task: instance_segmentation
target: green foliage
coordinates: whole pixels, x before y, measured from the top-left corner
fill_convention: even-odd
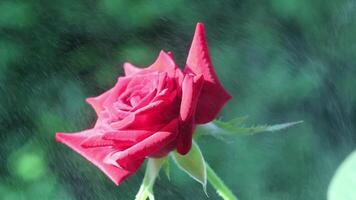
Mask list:
[[[11,170],[10,172],[18,178],[24,181],[25,181],[29,182],[39,180],[40,178],[44,176],[47,171],[47,168],[44,157],[44,153],[39,149],[34,147],[35,146],[31,143],[24,146],[9,157],[9,166],[8,166]]]
[[[19,28],[30,25],[34,19],[32,19],[36,16],[33,12],[33,8],[31,8],[31,4],[25,2],[17,1],[3,1],[1,2],[0,3],[0,27],[11,28]]]

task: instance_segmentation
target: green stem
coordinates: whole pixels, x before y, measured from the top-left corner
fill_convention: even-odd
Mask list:
[[[224,183],[213,170],[206,162],[207,176],[208,180],[216,190],[219,196],[220,196],[225,200],[238,200],[238,199]]]

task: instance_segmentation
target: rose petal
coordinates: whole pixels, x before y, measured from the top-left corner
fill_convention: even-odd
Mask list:
[[[163,72],[159,74],[158,84],[157,87],[157,91],[159,92],[164,89],[167,83],[168,77],[167,78],[167,73],[165,72]]]
[[[156,88],[155,90],[154,90],[150,93],[145,96],[141,101],[140,99],[140,102],[136,105],[134,107],[131,111],[132,112],[134,112],[139,109],[145,106],[150,103],[155,96],[156,96],[157,92]]]
[[[121,120],[114,122],[110,124],[113,129],[119,130],[127,127],[131,125],[135,120],[135,115],[132,113],[130,114],[126,117]]]
[[[87,139],[87,135],[91,135],[94,130],[92,129],[73,134],[57,133],[56,138],[57,141],[65,144],[78,153],[84,157],[100,169],[117,185],[118,185],[128,177],[134,173],[140,167],[142,163],[137,162],[133,168],[132,166],[130,171],[107,164],[103,162],[104,158],[115,151],[115,149],[107,147],[89,148],[85,148],[81,145],[83,141]]]
[[[99,147],[112,146],[114,145],[114,142],[109,140],[104,140],[101,135],[96,135],[94,136],[90,136],[84,140],[82,141],[81,146],[85,148]]]
[[[159,78],[159,73],[157,72],[151,72],[153,73],[145,74],[138,74],[134,76],[128,84],[127,89],[125,92],[128,90],[131,91],[137,90],[137,87],[141,89],[146,88],[153,89],[157,87]]]
[[[127,112],[131,110],[132,108],[132,107],[123,102],[122,99],[118,99],[117,101],[113,103],[113,107],[114,107],[116,111],[122,111]]]
[[[143,70],[142,68],[139,68],[130,63],[126,62],[125,62],[123,66],[124,70],[126,76],[132,75],[139,72]]]
[[[166,103],[170,103],[174,101],[176,99],[178,92],[177,90],[169,90],[169,88],[165,88],[167,89],[162,90],[158,95],[153,98],[152,102],[161,101],[165,102]]]
[[[163,72],[171,72],[173,69],[173,73],[177,67],[174,61],[171,56],[162,50],[159,55],[155,62],[150,66],[147,68],[154,71]]]
[[[174,71],[178,68],[177,67],[173,59],[173,57],[172,53],[167,53],[162,50],[161,50],[158,57],[157,58],[153,64],[146,68],[139,68],[129,63],[125,63],[124,66],[125,74],[128,75],[139,75],[146,74],[154,72],[168,72],[168,75],[172,77],[174,75]]]
[[[106,147],[114,148],[117,150],[124,150],[130,147],[134,144],[134,141],[130,140],[123,140],[119,141],[113,140],[107,140],[102,136],[104,135],[98,135],[94,136],[90,136],[81,143],[81,145],[83,148],[87,148]]]
[[[153,125],[162,124],[167,124],[173,119],[177,118],[179,115],[179,103],[177,99],[176,98],[176,102],[175,102],[168,100],[159,100],[152,102],[146,106],[139,109],[135,112],[135,118],[136,116],[135,122],[134,122],[128,127],[131,128],[137,128],[144,129],[144,127],[155,126]]]
[[[113,88],[111,88],[111,89],[96,97],[92,97],[86,98],[86,102],[91,105],[97,114],[98,116],[99,114],[102,110],[103,109],[102,105],[105,100],[110,94],[113,90]]]
[[[195,121],[194,117],[189,117],[184,123],[180,123],[179,126],[179,134],[177,138],[177,152],[182,155],[183,155],[187,154],[190,150],[192,145],[192,139],[195,127]]]
[[[130,80],[130,78],[124,77],[120,77],[114,87],[100,95],[96,97],[91,97],[86,99],[86,102],[90,104],[93,108],[99,117],[100,112],[105,109],[105,106],[110,105],[114,104],[113,103],[116,99],[118,95],[124,91],[126,87]]]
[[[203,77],[201,75],[195,77],[191,75],[185,75],[182,85],[182,99],[180,109],[180,117],[179,134],[177,140],[177,152],[183,155],[189,152],[192,144],[192,138],[195,126],[194,127],[195,115],[195,111],[196,107],[204,81]]]
[[[224,105],[231,97],[225,90],[222,86],[217,76],[210,58],[208,47],[205,34],[205,29],[203,23],[198,23],[195,32],[194,36],[188,56],[186,64],[185,73],[193,73],[198,75],[203,74],[205,82],[201,92],[201,96],[199,99],[196,111],[196,123],[206,123],[212,121],[217,115],[221,109]]]
[[[180,116],[182,121],[184,121],[188,118],[193,114],[194,114],[197,102],[198,98],[199,100],[199,95],[204,82],[203,76],[201,75],[195,77],[191,75],[185,75],[182,85],[182,97],[180,109]]]
[[[171,58],[173,61],[174,57],[173,52],[169,51],[167,53]]]
[[[156,131],[148,130],[120,130],[118,131],[113,131],[104,133],[102,138],[105,140],[114,140],[119,142],[128,141],[136,142],[140,141],[150,135]]]
[[[161,100],[156,100],[158,101],[155,101],[135,111],[136,115],[139,115],[143,113],[152,112],[157,110],[154,110],[161,106],[166,104],[168,103]]]
[[[177,119],[173,120],[161,130],[153,134],[142,141],[123,151],[116,152],[111,154],[106,157],[104,162],[111,164],[115,166],[119,166],[125,169],[130,167],[131,163],[136,160],[139,160],[158,152],[175,139],[177,135],[178,121]]]

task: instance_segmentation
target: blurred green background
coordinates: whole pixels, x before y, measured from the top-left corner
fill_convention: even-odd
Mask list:
[[[105,0],[0,0],[0,7],[0,175],[0,199],[9,200],[34,199],[133,199],[138,189],[144,173],[144,166],[139,172],[117,187],[95,167],[65,146],[54,141],[54,132],[75,132],[92,126],[95,119],[94,111],[83,101],[87,96],[96,96],[115,84],[117,76],[123,75],[122,63],[128,61],[140,66],[147,66],[153,62],[161,49],[173,51],[178,64],[183,67],[196,22],[205,22],[213,62],[224,85],[233,97],[221,114],[221,119],[226,120],[239,116],[249,116],[250,125],[267,123],[272,124],[289,121],[304,120],[303,124],[281,132],[260,134],[252,137],[238,137],[228,143],[206,136],[198,141],[207,161],[241,199],[258,200],[325,200],[328,185],[335,170],[342,160],[355,148],[356,96],[356,2],[351,0],[325,1],[321,0],[219,1],[208,0],[194,1],[173,0],[143,1]],[[172,165],[171,182],[162,174],[154,189],[157,199],[207,199],[200,185]],[[207,190],[211,199],[219,199],[210,185]]]

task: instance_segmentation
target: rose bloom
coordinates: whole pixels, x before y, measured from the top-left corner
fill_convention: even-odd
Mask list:
[[[66,145],[83,156],[99,168],[117,185],[138,170],[146,157],[161,157],[165,156],[174,149],[179,153],[183,155],[189,152],[192,144],[192,138],[196,125],[210,122],[215,118],[223,106],[231,97],[224,89],[220,83],[213,67],[209,54],[206,40],[204,27],[203,23],[198,23],[183,73],[176,65],[170,52],[161,51],[156,61],[147,68],[139,68],[128,63],[124,64],[125,77],[119,77],[115,86],[97,97],[88,98],[87,101],[93,108],[98,116],[94,128],[71,134],[57,133],[56,140]]]

